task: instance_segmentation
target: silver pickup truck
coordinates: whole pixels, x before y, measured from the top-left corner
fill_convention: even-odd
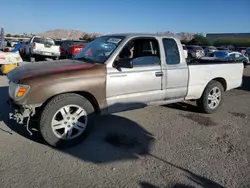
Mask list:
[[[78,54],[72,59],[61,60],[48,62],[39,62],[35,64],[29,64],[21,66],[11,71],[7,76],[9,80],[9,89],[10,103],[13,108],[10,118],[14,119],[19,123],[25,123],[28,131],[30,131],[29,119],[34,119],[38,120],[38,128],[46,142],[52,146],[57,147],[70,146],[79,143],[83,137],[87,135],[97,114],[104,114],[145,107],[147,106],[169,104],[189,100],[196,100],[199,108],[206,113],[213,113],[221,106],[224,96],[224,92],[241,86],[243,73],[243,62],[211,61],[201,60],[192,64],[187,64],[182,46],[179,40],[171,36],[167,36],[147,34],[113,34],[99,37],[90,43]]]

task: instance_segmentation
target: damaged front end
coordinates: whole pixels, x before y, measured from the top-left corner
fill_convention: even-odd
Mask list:
[[[15,121],[19,124],[25,124],[25,126],[30,135],[32,135],[32,133],[29,126],[31,117],[33,117],[35,115],[36,111],[36,107],[40,106],[38,105],[18,105],[14,103],[12,99],[11,99],[6,102],[10,105],[11,112],[9,114],[9,119],[11,119]]]

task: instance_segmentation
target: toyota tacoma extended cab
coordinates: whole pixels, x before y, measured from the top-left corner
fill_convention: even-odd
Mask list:
[[[196,100],[199,108],[206,113],[213,113],[221,106],[224,96],[224,92],[241,86],[243,74],[243,63],[234,61],[209,61],[203,60],[199,62],[187,64],[182,45],[176,37],[148,34],[115,34],[102,36],[91,42],[72,59],[54,61],[50,62],[40,62],[33,64],[27,64],[16,68],[8,73],[9,85],[9,103],[13,110],[9,117],[19,123],[25,125],[29,132],[31,129],[30,120],[34,119],[38,120],[38,129],[47,143],[54,147],[67,147],[79,143],[88,133],[97,114],[104,114],[117,112],[155,105],[161,105],[180,102],[187,100]]]

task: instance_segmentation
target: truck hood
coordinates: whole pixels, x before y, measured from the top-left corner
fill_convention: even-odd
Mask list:
[[[21,80],[26,78],[30,78],[43,75],[64,72],[72,70],[87,69],[92,67],[96,65],[91,63],[86,63],[82,61],[72,60],[58,60],[56,61],[44,61],[32,63],[21,65],[8,73],[7,78],[11,81],[15,83],[17,83]]]

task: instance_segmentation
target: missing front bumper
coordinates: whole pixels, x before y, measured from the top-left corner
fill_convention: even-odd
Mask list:
[[[15,120],[18,124],[22,124],[24,123],[24,119],[29,117],[30,111],[29,113],[29,109],[24,109],[22,106],[16,105],[11,99],[6,102],[9,104],[10,108],[9,119]]]
[[[31,108],[27,108],[26,106],[26,108],[20,105],[15,104],[12,99],[11,101],[11,99],[6,102],[9,104],[10,108],[9,119],[15,120],[18,124],[24,124],[24,122],[26,118],[30,118],[32,114],[33,109]]]
[[[25,106],[15,104],[12,100],[8,100],[7,103],[10,105],[11,111],[9,114],[9,119],[15,120],[18,124],[25,124],[26,130],[28,131],[31,136],[32,134],[32,133],[29,127],[30,119],[35,113],[35,107],[33,106],[29,106],[23,107]]]

